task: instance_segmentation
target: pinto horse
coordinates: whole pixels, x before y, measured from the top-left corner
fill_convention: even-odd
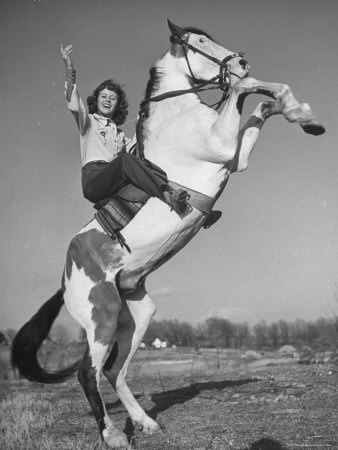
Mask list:
[[[136,427],[146,433],[154,433],[161,428],[140,406],[129,389],[126,380],[128,366],[141,341],[155,312],[155,306],[145,287],[146,277],[184,247],[205,224],[215,202],[223,191],[231,173],[242,171],[247,168],[249,158],[261,129],[267,118],[274,114],[282,114],[288,121],[299,123],[305,132],[316,135],[322,134],[324,129],[314,116],[308,104],[299,104],[287,85],[260,81],[248,76],[249,66],[242,54],[227,50],[215,42],[208,34],[197,28],[181,28],[169,22],[171,46],[169,50],[152,67],[145,97],[140,110],[140,134],[145,157],[164,170],[173,188],[184,188],[190,196],[187,208],[181,213],[170,209],[167,204],[156,198],[151,198],[121,232],[129,250],[107,235],[95,218],[73,238],[68,249],[61,288],[16,335],[11,358],[21,373],[29,379],[44,383],[56,383],[64,380],[78,369],[78,377],[96,418],[102,440],[110,447],[128,448],[127,436],[116,427],[108,415],[99,390],[101,371],[112,385]],[[57,372],[45,371],[38,363],[37,352],[64,303],[75,320],[86,330],[87,348],[82,362]],[[240,122],[245,97],[253,93],[265,94],[273,99],[258,105],[242,128]],[[219,112],[202,102],[197,92],[207,88],[220,88],[223,92],[223,107]]]

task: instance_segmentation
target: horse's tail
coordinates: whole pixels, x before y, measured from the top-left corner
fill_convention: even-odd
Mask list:
[[[47,337],[52,326],[64,302],[62,289],[59,289],[38,311],[17,333],[12,344],[12,364],[17,367],[20,373],[29,380],[44,383],[56,383],[61,382],[70,377],[78,368],[80,363],[79,361],[66,368],[56,372],[46,370],[41,367],[38,361],[37,356],[38,351],[42,343]]]

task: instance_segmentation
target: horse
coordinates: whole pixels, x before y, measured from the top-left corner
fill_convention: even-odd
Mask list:
[[[263,125],[270,116],[281,113],[289,122],[298,123],[307,134],[320,135],[325,131],[308,104],[297,101],[288,85],[257,80],[249,76],[250,67],[244,55],[224,48],[207,33],[196,27],[180,27],[168,21],[170,32],[170,48],[153,65],[140,111],[139,136],[144,157],[161,168],[167,175],[173,188],[184,188],[190,197],[185,208],[180,212],[173,210],[164,202],[157,198],[150,198],[120,233],[129,247],[122,246],[120,241],[107,235],[95,217],[73,237],[68,248],[61,287],[18,332],[13,344],[12,361],[27,379],[44,383],[57,383],[65,380],[78,370],[78,378],[95,416],[101,438],[108,447],[129,448],[126,434],[119,430],[108,415],[99,389],[101,372],[109,380],[137,429],[149,434],[159,431],[161,426],[145,413],[126,384],[126,375],[130,361],[137,350],[156,310],[155,305],[146,289],[145,282],[148,275],[171,258],[187,244],[207,222],[216,201],[224,189],[232,173],[244,171]],[[77,362],[62,370],[54,372],[43,369],[36,358],[39,349],[64,303],[74,319],[86,330],[87,347],[81,363]],[[245,97],[255,93],[267,95],[270,99],[259,103],[247,121],[241,127],[241,118]],[[223,93],[218,110],[201,101],[199,92],[210,88],[220,89]]]

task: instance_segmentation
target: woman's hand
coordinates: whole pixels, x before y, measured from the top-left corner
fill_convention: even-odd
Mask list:
[[[69,45],[64,48],[63,47],[62,43],[61,45],[61,54],[67,70],[72,70],[73,68],[73,63],[70,54],[72,53],[73,49],[72,45]]]

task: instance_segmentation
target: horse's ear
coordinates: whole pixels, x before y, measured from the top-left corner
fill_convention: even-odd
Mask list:
[[[184,29],[174,24],[168,19],[167,18],[169,28],[173,36],[175,36],[181,38],[185,33]]]

